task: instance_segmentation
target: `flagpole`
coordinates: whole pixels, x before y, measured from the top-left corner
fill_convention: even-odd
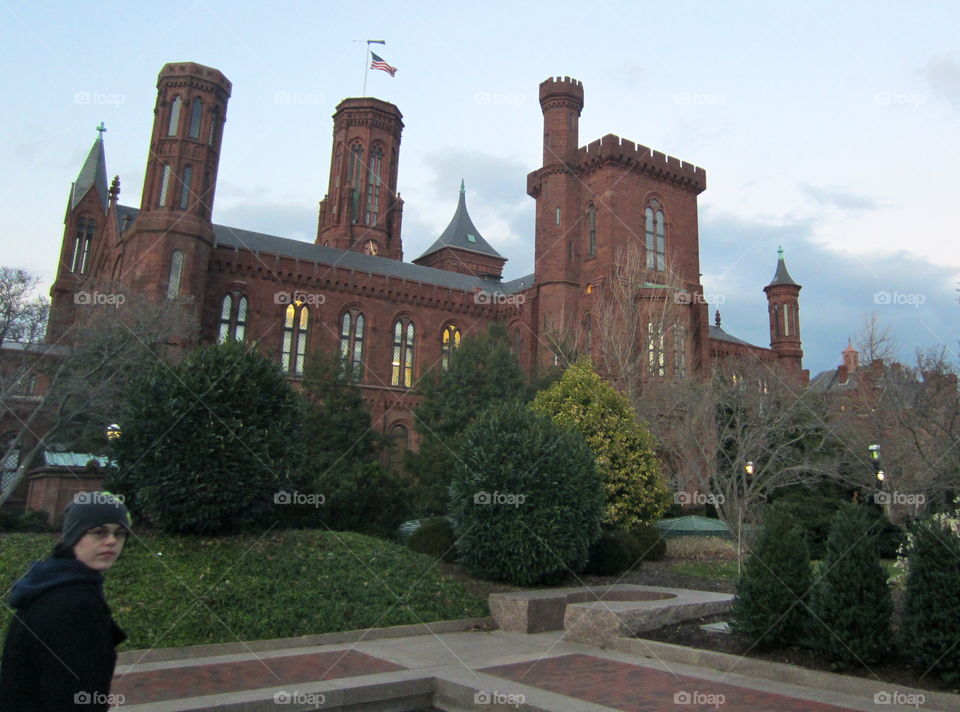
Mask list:
[[[370,45],[375,43],[385,45],[385,40],[366,40],[367,50],[367,54],[365,57],[363,91],[362,96],[366,98],[366,89],[367,77],[369,73],[369,66],[371,62],[371,54]]]

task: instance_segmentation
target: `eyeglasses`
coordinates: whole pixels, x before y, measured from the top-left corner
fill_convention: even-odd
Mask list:
[[[90,536],[98,540],[103,540],[112,535],[119,541],[124,541],[129,537],[129,532],[125,528],[119,527],[112,529],[103,526],[99,526],[86,531],[85,534]]]

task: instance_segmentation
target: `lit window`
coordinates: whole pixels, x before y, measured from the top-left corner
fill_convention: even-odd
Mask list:
[[[228,339],[240,342],[244,341],[248,315],[248,298],[243,296],[236,293],[225,295],[223,301],[220,316],[218,338],[218,343],[225,343]]]
[[[287,306],[285,314],[281,358],[281,363],[285,371],[291,375],[302,376],[307,342],[307,335],[309,320],[308,308],[303,303],[295,302]]]
[[[176,136],[178,131],[180,115],[182,106],[181,96],[177,95],[172,104],[168,127],[168,136]]]
[[[167,199],[170,180],[171,168],[169,164],[164,164],[162,169],[160,189],[160,193],[158,203],[159,207],[165,207],[167,203]]]
[[[202,102],[200,98],[195,98],[192,104],[190,124],[188,134],[191,139],[199,140],[201,128],[202,114]]]
[[[442,354],[441,365],[443,371],[449,368],[451,353],[460,346],[461,334],[460,329],[453,325],[449,325],[444,330],[442,336]]]
[[[663,326],[649,322],[647,331],[648,333],[648,368],[651,376],[665,376],[664,334]]]
[[[341,358],[352,382],[360,382],[363,377],[363,348],[365,324],[364,316],[360,311],[352,310],[344,313],[341,320],[340,347]]]
[[[381,168],[383,153],[379,146],[371,149],[368,176],[367,197],[365,221],[367,225],[375,225],[378,219],[380,202]]]
[[[645,213],[646,268],[658,271],[665,271],[665,247],[664,214],[658,200],[654,199],[648,204]]]
[[[190,191],[192,179],[192,166],[188,165],[183,168],[183,174],[181,182],[181,191],[179,203],[179,209],[186,209],[189,203]]]
[[[172,253],[170,266],[167,293],[167,299],[175,299],[180,294],[180,287],[184,258],[184,253],[180,250],[176,250]]]
[[[412,387],[413,376],[415,331],[413,323],[408,318],[404,317],[395,322],[393,330],[394,338],[394,343],[391,376],[391,386]]]

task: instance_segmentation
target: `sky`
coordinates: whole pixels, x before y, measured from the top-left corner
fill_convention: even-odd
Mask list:
[[[139,206],[152,121],[157,73],[167,61],[191,61],[217,68],[232,81],[213,218],[218,223],[312,242],[316,235],[317,205],[326,192],[334,108],[341,99],[366,93],[396,104],[404,115],[398,186],[404,200],[403,237],[406,260],[414,259],[436,239],[454,214],[461,178],[466,184],[468,209],[481,234],[508,260],[505,279],[533,271],[534,201],[525,194],[526,175],[541,165],[542,117],[537,100],[538,83],[550,76],[573,76],[584,83],[585,104],[580,123],[581,146],[610,132],[705,168],[708,188],[699,198],[701,273],[705,296],[721,311],[724,330],[753,344],[770,345],[765,296],[782,245],[790,274],[799,283],[804,364],[813,374],[838,366],[841,351],[871,313],[897,338],[899,359],[910,361],[916,348],[944,347],[956,358],[960,247],[951,208],[960,195],[956,166],[960,164],[960,3],[952,2],[566,2],[264,2],[198,0],[109,4],[0,1],[0,43],[6,66],[2,88],[9,105],[0,149],[0,195],[4,196],[7,229],[0,238],[0,263],[37,273],[47,292],[58,260],[67,196],[103,120],[108,176],[120,175],[122,204]],[[374,50],[399,70],[396,77],[365,69],[367,39],[386,40]]]

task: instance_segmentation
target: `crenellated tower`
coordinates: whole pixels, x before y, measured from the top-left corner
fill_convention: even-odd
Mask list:
[[[569,77],[549,78],[539,85],[539,99],[544,119],[543,136],[543,166],[528,176],[528,194],[536,200],[535,255],[535,281],[537,285],[537,331],[549,338],[549,334],[570,332],[579,317],[580,253],[578,237],[581,229],[582,182],[576,173],[579,119],[584,103],[583,83]],[[550,355],[543,352],[538,362],[545,366]]]
[[[778,249],[778,264],[773,280],[764,289],[767,296],[771,339],[771,349],[779,355],[780,363],[799,376],[802,372],[802,359],[803,353],[801,344],[799,310],[799,293],[802,287],[792,279],[786,267],[782,247]]]
[[[398,159],[403,125],[401,112],[395,105],[373,98],[351,98],[343,100],[336,108],[328,189],[319,209],[317,244],[402,260],[401,222],[403,202],[397,192]]]
[[[219,70],[190,62],[167,63],[159,74],[153,127],[139,216],[124,237],[122,281],[134,290],[160,298],[186,297],[201,300],[213,241],[212,213],[227,104],[232,90],[232,84]]]

